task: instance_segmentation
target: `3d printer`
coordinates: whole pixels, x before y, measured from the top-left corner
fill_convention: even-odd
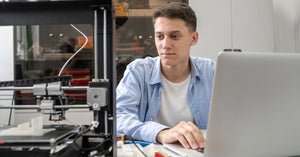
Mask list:
[[[58,24],[90,24],[93,26],[94,78],[87,86],[69,86],[73,76],[65,75],[60,75],[62,71],[56,76],[52,76],[35,79],[27,79],[7,81],[0,83],[0,90],[10,90],[14,91],[27,90],[32,90],[36,99],[36,104],[26,105],[14,105],[0,106],[0,109],[34,109],[45,114],[49,114],[49,120],[58,121],[63,120],[68,109],[75,108],[87,108],[93,111],[94,120],[87,126],[65,125],[49,125],[39,126],[41,119],[33,119],[31,128],[28,124],[20,125],[19,129],[29,128],[35,131],[41,133],[41,129],[49,131],[38,135],[22,135],[15,134],[15,136],[3,134],[0,133],[0,156],[116,156],[115,113],[115,88],[116,84],[114,43],[114,19],[115,21],[113,3],[109,0],[59,0],[55,1],[49,0],[38,1],[26,0],[12,0],[10,1],[0,2],[0,25],[32,25],[37,24],[41,25]],[[87,93],[86,104],[69,105],[68,98],[64,94],[64,90],[83,90]],[[0,126],[0,131],[9,129],[13,126]]]

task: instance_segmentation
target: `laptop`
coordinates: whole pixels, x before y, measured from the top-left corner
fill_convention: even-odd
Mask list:
[[[293,156],[300,155],[300,54],[292,53],[274,53],[242,52],[221,52],[218,57],[212,101],[210,112],[208,125],[206,146],[204,152],[204,157],[214,157],[218,156],[227,157],[256,157]]]
[[[212,100],[206,137],[206,144],[203,157],[272,157],[295,156],[300,155],[300,54],[293,53],[239,52],[221,52],[218,57]],[[168,147],[175,147],[173,145]]]

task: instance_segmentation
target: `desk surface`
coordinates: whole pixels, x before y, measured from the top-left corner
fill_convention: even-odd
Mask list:
[[[143,148],[141,145],[142,150],[146,152],[145,154],[149,157],[153,157],[155,156],[155,152],[161,152],[165,153],[171,157],[192,157],[196,156],[198,157],[202,157],[203,155],[202,153],[197,151],[198,150],[186,149],[181,146],[182,145],[174,144],[165,144],[164,146],[161,144],[151,144]],[[139,157],[139,156],[143,157],[145,156],[141,153],[140,152],[134,144],[121,144],[122,146],[122,148],[119,147],[120,143],[118,143],[117,156],[118,157]],[[207,130],[201,130],[205,138],[206,138],[207,132]],[[176,151],[176,152],[168,150],[170,149],[170,148]],[[168,149],[166,148],[164,147],[168,147]]]
[[[153,157],[155,156],[155,152],[162,152],[166,154],[171,157],[195,157],[193,156],[201,157],[204,155],[196,150],[186,149],[181,146],[182,145],[172,144],[168,144],[169,149],[170,148],[172,148],[177,152],[174,152],[166,148],[166,146],[161,144],[150,144],[149,146],[143,147],[139,145],[139,148],[149,157]],[[134,144],[124,144],[122,147],[117,149],[117,157],[144,157],[142,153],[140,153],[140,152]]]

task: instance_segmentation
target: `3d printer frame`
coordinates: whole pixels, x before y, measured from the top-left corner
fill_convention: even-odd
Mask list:
[[[47,1],[11,0],[9,1],[0,2],[0,25],[39,25],[62,24],[91,24],[94,30],[93,35],[94,47],[94,81],[91,81],[87,87],[65,87],[60,83],[54,84],[47,82],[47,87],[44,88],[43,83],[29,88],[31,88],[39,94],[39,90],[43,92],[49,90],[48,85],[53,85],[53,89],[59,92],[64,89],[86,89],[90,98],[89,104],[78,106],[74,105],[70,106],[64,106],[50,105],[50,109],[67,108],[90,108],[94,113],[94,122],[98,123],[93,131],[88,131],[80,138],[82,139],[81,143],[84,148],[82,151],[85,156],[92,156],[88,154],[94,150],[86,149],[96,144],[89,142],[100,137],[105,140],[107,139],[112,142],[106,143],[106,156],[116,156],[116,144],[115,105],[116,74],[114,42],[115,26],[115,20],[114,7],[111,0],[75,0]],[[21,90],[28,87],[16,87],[16,85],[12,85],[12,87],[6,87],[1,89],[10,90]],[[47,109],[47,106],[31,106],[32,108]],[[0,145],[0,154],[10,153],[6,150],[1,152],[1,143]],[[102,96],[101,100],[97,97],[98,95]],[[12,108],[18,109],[18,106],[10,107]],[[28,154],[34,157],[34,154]],[[25,156],[22,153],[20,155]]]

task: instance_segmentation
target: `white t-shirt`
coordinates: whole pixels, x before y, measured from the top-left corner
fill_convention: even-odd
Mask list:
[[[184,121],[194,121],[193,118],[192,114],[189,107],[188,100],[188,91],[191,78],[191,74],[189,75],[187,79],[182,82],[178,83],[174,83],[168,80],[161,74],[161,80],[164,87],[161,93],[161,106],[155,121],[170,127],[172,127],[176,126],[179,122]]]

